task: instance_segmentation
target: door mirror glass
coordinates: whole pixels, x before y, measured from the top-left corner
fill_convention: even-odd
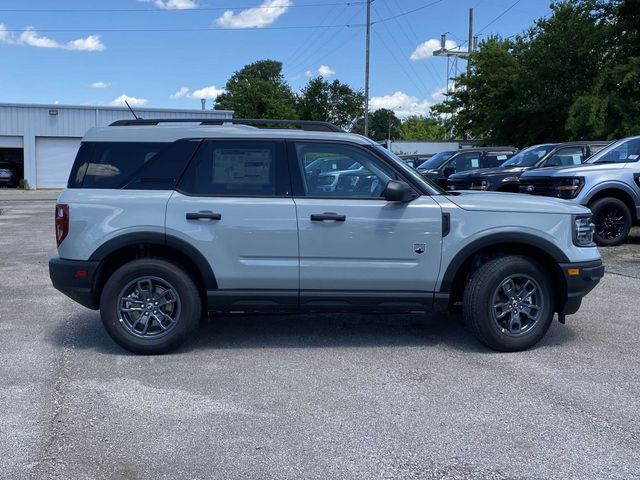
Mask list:
[[[384,197],[386,201],[393,202],[407,202],[411,201],[414,197],[414,193],[411,187],[406,183],[402,181],[390,180],[387,184],[385,190]]]

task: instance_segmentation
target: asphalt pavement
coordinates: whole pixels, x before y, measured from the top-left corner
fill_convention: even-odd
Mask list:
[[[98,313],[81,307],[51,288],[46,262],[55,252],[53,233],[53,194],[46,193],[0,196],[0,478],[75,479],[393,479],[615,479],[640,478],[640,325],[640,232],[636,231],[629,245],[603,250],[608,275],[564,326],[555,321],[541,345],[527,352],[498,354],[479,345],[457,320],[439,315],[366,316],[345,315],[221,317],[204,322],[195,339],[173,354],[153,357],[133,356],[115,345],[103,330]]]

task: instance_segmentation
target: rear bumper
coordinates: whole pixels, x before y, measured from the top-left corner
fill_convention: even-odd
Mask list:
[[[582,299],[585,296],[593,289],[604,276],[604,267],[601,260],[588,262],[570,263],[560,264],[563,274],[565,282],[566,292],[564,305],[559,312],[562,315],[568,315],[576,313],[580,307]]]
[[[54,287],[61,292],[78,303],[88,308],[95,310],[99,309],[99,298],[95,289],[95,276],[100,262],[94,261],[87,261],[67,260],[56,257],[49,260],[49,271],[51,280]]]

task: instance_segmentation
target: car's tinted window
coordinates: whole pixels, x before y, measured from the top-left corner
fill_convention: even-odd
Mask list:
[[[324,197],[381,197],[389,180],[398,178],[393,170],[381,160],[363,149],[343,144],[317,143],[295,143],[295,149],[300,169],[304,172],[303,185],[305,194],[309,196]],[[306,169],[305,165],[317,158],[327,158],[333,156],[350,159],[350,170],[321,172]]]
[[[451,160],[447,163],[445,168],[453,168],[455,172],[461,172],[473,169],[477,169],[481,168],[481,152],[471,152],[469,153],[464,153],[457,156]]]
[[[89,142],[81,145],[69,177],[69,187],[96,188],[122,188],[134,179],[135,175],[141,171],[145,166],[149,162],[162,151],[172,144],[168,143],[115,142]]]
[[[623,139],[608,146],[588,159],[587,163],[617,163],[638,162],[640,159],[640,138],[633,138]]]
[[[305,167],[305,171],[321,173],[329,171],[333,171],[348,170],[352,165],[354,163],[352,159],[348,157],[333,156],[331,157],[318,158],[310,161]]]
[[[545,161],[543,166],[549,167],[554,166],[568,166],[581,164],[584,160],[584,151],[582,146],[571,146],[569,147],[560,148]]]
[[[277,180],[287,177],[286,172],[282,172],[282,167],[286,168],[286,161],[282,144],[268,141],[204,141],[196,156],[185,173],[178,188],[185,193],[198,195],[265,196],[273,196],[285,194],[287,189]]]
[[[482,162],[482,168],[489,168],[496,167],[501,165],[515,154],[511,152],[507,151],[501,151],[499,152],[486,152]]]
[[[427,160],[418,166],[417,168],[424,169],[434,169],[439,167],[449,158],[457,152],[453,151],[443,151],[438,153],[437,153]]]
[[[501,165],[503,167],[515,166],[516,167],[525,167],[534,165],[554,148],[555,148],[555,144],[548,144],[546,145],[540,145],[529,147],[519,152]]]

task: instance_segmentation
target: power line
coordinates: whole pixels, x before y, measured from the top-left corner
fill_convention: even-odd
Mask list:
[[[358,0],[360,1],[337,2],[327,3],[291,4],[285,4],[265,6],[240,6],[236,5],[230,6],[206,7],[199,7],[183,9],[160,9],[156,8],[152,9],[131,8],[115,9],[0,9],[1,13],[116,13],[161,12],[217,11],[228,10],[262,9],[295,8],[320,7],[347,5],[345,6],[354,6],[366,4],[366,1]]]
[[[98,32],[102,33],[123,32],[195,32],[218,31],[250,31],[273,30],[309,29],[320,28],[331,28],[335,29],[344,28],[359,28],[367,26],[363,23],[355,24],[319,25],[296,25],[273,27],[245,28],[233,27],[235,28],[212,27],[176,28],[151,28],[145,27],[123,28],[96,28],[74,29],[53,29],[47,28],[41,29],[37,28],[37,33],[77,33]],[[24,31],[24,29],[6,29],[2,31],[15,33]]]
[[[378,23],[386,22],[390,20],[394,19],[411,14],[435,5],[444,1],[445,0],[436,0],[417,8],[404,12],[395,15],[390,17],[385,18],[372,22],[372,25]]]
[[[492,20],[475,34],[479,34],[498,20],[502,17],[507,13],[519,3],[522,1],[520,0],[516,0],[516,1],[496,17]]]

